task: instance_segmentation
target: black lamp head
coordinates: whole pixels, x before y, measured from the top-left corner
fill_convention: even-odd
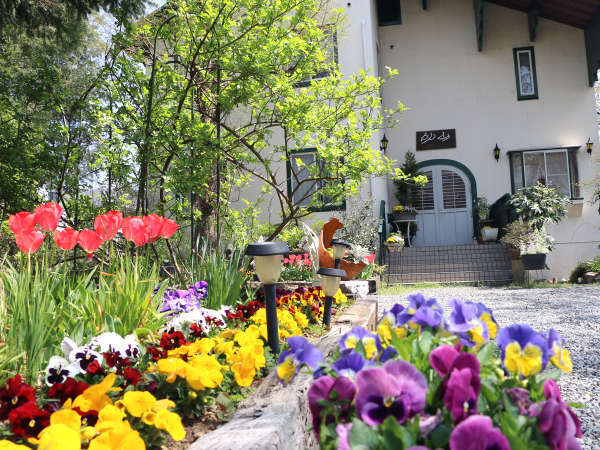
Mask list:
[[[332,268],[326,268],[322,267],[318,270],[317,274],[326,276],[342,278],[345,278],[347,275],[345,270]]]
[[[592,153],[593,145],[594,145],[590,138],[588,138],[588,140],[586,144],[587,151],[590,156]]]
[[[497,162],[499,161],[500,155],[501,150],[500,149],[498,146],[497,142],[493,150],[493,155]]]
[[[284,255],[289,253],[289,249],[288,245],[282,242],[264,242],[252,243],[247,246],[245,254],[249,256],[259,256],[280,255]]]
[[[385,134],[384,135],[380,142],[380,151],[381,149],[384,153],[386,152],[389,140],[387,138]]]
[[[339,239],[335,238],[337,239],[332,239],[330,242],[330,246],[337,245],[341,245],[347,247],[345,248],[349,248],[352,246],[348,242],[341,239]]]

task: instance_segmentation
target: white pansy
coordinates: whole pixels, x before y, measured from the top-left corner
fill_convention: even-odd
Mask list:
[[[81,372],[77,365],[72,364],[64,358],[59,356],[51,357],[45,370],[45,381],[48,386],[51,386],[56,383],[62,383],[69,377],[73,377]]]

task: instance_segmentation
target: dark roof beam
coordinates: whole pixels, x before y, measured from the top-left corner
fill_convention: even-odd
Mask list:
[[[428,0],[422,0],[422,6],[424,10],[427,10],[428,8]]]
[[[529,38],[530,42],[534,42],[536,38],[536,33],[539,22],[539,18],[541,13],[541,9],[543,0],[534,0],[528,12],[528,20]]]
[[[485,0],[474,0],[474,10],[475,20],[476,36],[478,48],[477,50],[481,52],[483,48],[483,41],[484,19],[484,8]]]
[[[588,66],[589,86],[593,87],[598,80],[598,70],[600,70],[600,9],[594,16],[586,28],[584,34],[585,38],[587,61]]]

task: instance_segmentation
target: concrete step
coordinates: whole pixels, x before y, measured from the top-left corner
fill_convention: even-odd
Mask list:
[[[405,284],[432,282],[433,283],[454,283],[469,282],[473,283],[477,282],[492,283],[508,283],[512,281],[512,270],[498,270],[496,271],[473,271],[451,272],[423,273],[412,273],[390,274],[386,275],[386,281],[391,284]]]

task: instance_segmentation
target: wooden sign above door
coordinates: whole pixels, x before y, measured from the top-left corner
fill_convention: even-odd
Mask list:
[[[444,130],[420,131],[416,131],[416,151],[427,150],[456,148],[456,129],[446,129]]]

